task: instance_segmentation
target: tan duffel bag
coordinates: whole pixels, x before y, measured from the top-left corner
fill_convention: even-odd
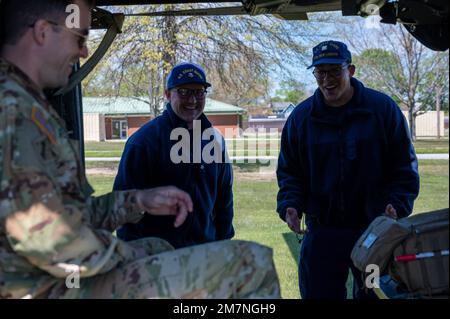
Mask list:
[[[363,275],[370,275],[366,271],[368,265],[377,265],[381,275],[390,275],[398,284],[402,290],[412,296],[423,298],[435,297],[448,295],[449,289],[449,261],[448,257],[449,243],[449,208],[415,215],[397,220],[382,216],[375,219],[354,246],[351,256],[353,262],[358,269],[362,271]]]

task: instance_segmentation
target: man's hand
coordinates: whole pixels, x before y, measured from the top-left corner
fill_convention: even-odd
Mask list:
[[[395,219],[398,219],[398,216],[396,211],[394,207],[390,204],[388,204],[385,209],[384,217],[385,216]]]
[[[179,227],[186,220],[188,213],[193,211],[193,204],[189,194],[173,186],[166,186],[164,187],[160,187],[144,190],[140,190],[136,191],[136,201],[140,208],[150,214],[155,215],[175,215],[176,217],[174,227]]]
[[[301,216],[300,218],[297,211],[295,208],[289,207],[286,211],[286,222],[290,229],[294,232],[298,234],[303,234],[307,232],[307,230],[301,228]]]

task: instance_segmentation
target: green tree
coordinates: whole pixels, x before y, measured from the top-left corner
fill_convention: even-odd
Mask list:
[[[357,70],[355,76],[361,80],[368,87],[376,89],[382,92],[398,92],[391,96],[399,105],[402,101],[401,94],[402,89],[405,85],[405,81],[401,67],[401,63],[398,56],[387,50],[376,48],[370,48],[365,50],[359,55],[353,56],[353,63],[357,66]],[[392,85],[395,87],[390,87]]]
[[[306,86],[304,83],[292,78],[291,79],[285,80],[280,82],[280,89],[276,90],[275,95],[272,99],[273,102],[289,102],[295,104],[295,105],[302,101],[306,98]]]
[[[361,77],[368,85],[389,95],[408,111],[408,118],[412,138],[416,140],[416,116],[436,108],[436,101],[445,102],[444,88],[448,88],[448,53],[434,52],[425,47],[401,26],[393,26],[381,25],[378,30],[370,30],[374,35],[373,39],[368,39],[367,34],[368,30],[360,22],[358,26],[353,26],[351,36],[347,39],[356,52],[357,76]]]
[[[430,107],[430,109],[435,110],[439,109],[442,111],[449,111],[449,57],[448,52],[437,52],[430,57],[425,61],[425,65],[431,69],[431,72],[428,72],[425,80],[429,85],[419,87],[419,93],[422,98],[421,102]],[[430,88],[434,89],[435,94],[426,94],[429,92],[422,92]]]
[[[313,39],[316,26],[295,21],[283,21],[271,16],[238,16],[172,17],[152,17],[126,18],[122,34],[118,37],[100,64],[83,84],[86,94],[106,93],[123,94],[137,98],[148,95],[147,102],[151,111],[155,116],[159,113],[163,104],[164,81],[169,70],[178,62],[189,61],[198,63],[204,66],[213,85],[211,96],[234,104],[243,105],[250,104],[259,98],[268,96],[270,75],[276,67],[286,74],[290,74],[287,65],[303,63],[305,51],[305,40]],[[162,6],[141,6],[137,9],[124,8],[125,13],[133,13],[129,10],[143,12],[162,10],[173,10],[193,7],[191,5],[166,5]],[[204,6],[214,6],[213,3]],[[99,42],[93,42],[93,47]]]

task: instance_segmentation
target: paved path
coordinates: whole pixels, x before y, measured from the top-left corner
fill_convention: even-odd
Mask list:
[[[429,159],[442,160],[449,160],[449,155],[448,153],[446,154],[417,154],[418,159],[426,159],[431,160]]]

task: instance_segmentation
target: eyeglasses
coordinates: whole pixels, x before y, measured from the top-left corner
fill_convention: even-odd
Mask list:
[[[205,89],[196,89],[180,88],[176,89],[176,90],[179,95],[184,98],[188,98],[192,96],[194,96],[198,99],[204,99],[207,93],[207,90]]]
[[[325,71],[326,70],[320,70],[316,69],[312,72],[316,79],[319,80],[324,80],[327,75],[327,74],[331,77],[335,78],[339,78],[341,77],[343,73],[342,71],[349,67],[349,64],[345,64],[340,67]]]
[[[46,20],[48,23],[57,27],[61,27],[78,37],[78,45],[81,50],[82,48],[86,47],[86,44],[88,39],[88,35],[83,34],[72,29],[67,27],[68,26],[58,24],[58,23],[52,21]]]
[[[69,32],[77,36],[78,40],[77,42],[80,49],[82,49],[87,46],[86,45],[88,40],[88,35],[83,34],[72,29],[67,27],[67,26],[59,24],[53,21],[48,20],[44,20],[46,21],[53,26],[63,28]],[[34,28],[36,22],[32,24],[28,26]]]

